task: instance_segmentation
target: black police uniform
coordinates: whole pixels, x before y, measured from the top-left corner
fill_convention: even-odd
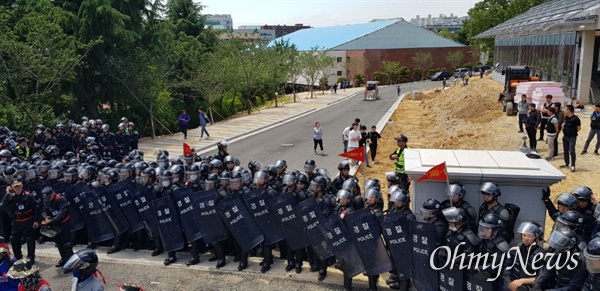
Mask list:
[[[108,160],[112,159],[115,155],[116,137],[114,133],[108,132],[104,133],[103,131],[103,133],[99,135],[98,140],[102,153],[102,158],[106,160]]]
[[[120,161],[123,157],[128,155],[129,151],[129,146],[130,138],[129,134],[124,131],[119,131],[115,134],[116,150],[116,159]]]
[[[46,148],[52,145],[58,145],[57,139],[53,136],[49,137],[51,138],[46,138],[44,139],[43,148]]]
[[[60,195],[56,195],[52,201],[47,201],[44,205],[44,210],[42,213],[42,217],[46,218],[47,217],[51,218],[49,223],[46,225],[51,226],[58,227],[62,230],[53,238],[61,257],[61,262],[64,263],[73,255],[73,246],[74,234],[71,230],[71,218],[69,210],[69,203],[66,198]]]
[[[336,193],[340,190],[342,189],[344,181],[345,181],[350,178],[355,178],[354,176],[350,175],[344,177],[341,175],[337,175],[332,181],[330,185],[331,191],[332,193]]]
[[[134,131],[129,131],[129,150],[137,150],[138,148],[139,136],[140,138],[139,132],[136,130],[132,130]]]
[[[581,213],[583,217],[584,218],[582,227],[583,229],[583,238],[585,242],[589,242],[592,238],[592,233],[596,219],[593,215],[594,214],[595,206],[590,202],[586,208],[577,208],[577,211]]]
[[[70,136],[66,133],[65,132],[61,132],[56,135],[57,145],[61,155],[62,155],[68,151],[71,144],[71,140]]]
[[[9,213],[9,215],[12,219],[12,226],[11,243],[15,258],[20,259],[24,258],[21,249],[23,238],[25,238],[27,243],[28,256],[29,260],[33,262],[35,259],[35,231],[32,223],[40,221],[40,213],[38,205],[33,196],[29,194],[29,192],[24,191],[19,195],[15,195],[12,193],[7,193],[0,204],[0,207]]]
[[[556,268],[557,265],[561,266],[565,264],[564,260],[570,260],[571,258],[564,253],[560,256],[561,262],[555,262],[559,258],[557,251],[551,261],[544,264],[539,274],[534,283],[533,288],[535,290],[545,290],[553,288],[557,290],[581,290],[589,274],[587,270],[586,270],[584,258],[580,249],[576,248],[572,248],[570,253],[578,252],[581,254],[575,258],[577,263],[574,269],[570,270],[566,267],[560,268]],[[572,266],[573,262],[567,262]],[[548,266],[552,266],[549,270]]]
[[[545,249],[537,244],[532,245],[528,247],[523,244],[520,244],[518,250],[520,256],[509,251],[510,257],[507,256],[507,260],[505,266],[503,276],[507,281],[507,282],[511,282],[518,279],[537,277],[539,269],[535,269],[533,263],[533,259],[540,254],[544,255]]]
[[[391,213],[396,213],[398,212],[403,214],[406,219],[412,220],[416,220],[416,216],[414,214],[411,209],[406,206],[401,207],[403,208],[398,208],[394,205],[391,205],[390,210],[389,208],[388,213],[393,214]]]
[[[496,203],[492,208],[488,208],[486,201],[480,206],[479,211],[479,220],[481,220],[486,214],[491,213],[498,215],[503,221],[500,230],[499,235],[501,235],[505,238],[512,238],[513,236],[510,227],[509,219],[510,219],[508,210],[500,203],[497,200]],[[477,228],[472,228],[475,229]]]

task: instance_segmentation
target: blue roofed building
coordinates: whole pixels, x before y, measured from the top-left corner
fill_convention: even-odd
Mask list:
[[[426,29],[417,26],[402,19],[380,20],[366,23],[305,29],[277,38],[273,41],[287,41],[297,47],[301,51],[309,51],[314,48],[327,51],[329,55],[336,59],[336,64],[328,70],[329,74],[329,84],[333,84],[341,77],[352,80],[353,76],[360,73],[368,79],[373,79],[373,73],[381,70],[381,61],[396,61],[412,70],[416,67],[411,58],[418,52],[431,52],[434,58],[434,62],[431,68],[435,70],[442,68],[448,70],[452,69],[445,59],[446,53],[458,50],[463,51],[465,58],[464,63],[471,62],[474,66],[478,58],[476,50],[440,36]],[[362,73],[349,68],[345,65],[352,59],[362,59],[369,63]]]

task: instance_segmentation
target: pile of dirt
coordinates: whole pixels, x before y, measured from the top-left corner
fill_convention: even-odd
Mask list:
[[[503,87],[488,76],[482,79],[472,78],[467,87],[461,84],[453,85],[445,90],[435,89],[424,91],[422,100],[413,100],[409,97],[405,98],[381,133],[383,140],[379,146],[376,162],[371,168],[366,168],[366,177],[385,181],[385,171],[393,171],[395,163],[387,158],[397,147],[394,138],[402,133],[409,138],[409,146],[413,148],[481,150],[495,150],[510,151],[515,150],[522,141],[523,133],[518,133],[517,116],[507,116],[502,112],[500,103],[496,102]],[[592,188],[596,193],[600,193],[600,168],[596,165],[600,164],[600,156],[590,154],[579,156],[589,131],[589,114],[593,107],[589,107],[588,111],[577,114],[582,121],[582,129],[577,140],[577,171],[573,174],[567,169],[559,169],[566,175],[566,179],[552,186],[552,199],[556,199],[561,192],[569,192],[575,185],[586,185]],[[559,156],[550,162],[558,169],[563,163],[562,141],[559,140]],[[538,142],[538,152],[543,156],[547,156],[547,145],[543,142]],[[554,224],[548,220],[546,225],[550,227]],[[590,148],[596,144],[594,140]],[[547,228],[546,235],[551,232]]]

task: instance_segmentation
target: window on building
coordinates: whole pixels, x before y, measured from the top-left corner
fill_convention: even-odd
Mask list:
[[[337,57],[337,63],[341,63],[342,61],[342,57]]]
[[[342,71],[337,71],[337,76],[342,76]]]

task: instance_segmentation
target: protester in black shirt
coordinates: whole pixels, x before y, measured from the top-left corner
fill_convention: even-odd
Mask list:
[[[564,123],[562,128],[563,134],[562,142],[563,142],[564,159],[565,163],[559,167],[564,168],[568,168],[570,164],[571,172],[575,172],[576,168],[575,169],[576,153],[575,155],[576,142],[578,133],[581,129],[581,122],[579,118],[574,115],[574,107],[571,105],[567,105],[564,111]]]
[[[375,160],[377,152],[377,150],[378,140],[381,139],[381,135],[377,132],[377,128],[374,124],[371,128],[371,130],[367,135],[367,142],[369,146],[370,150],[371,158],[373,164],[375,164]]]
[[[536,110],[536,105],[533,103],[529,103],[529,111],[526,118],[526,130],[529,140],[530,148],[535,151],[537,146],[537,142],[536,137],[537,127],[540,125],[541,119],[540,111]]]

